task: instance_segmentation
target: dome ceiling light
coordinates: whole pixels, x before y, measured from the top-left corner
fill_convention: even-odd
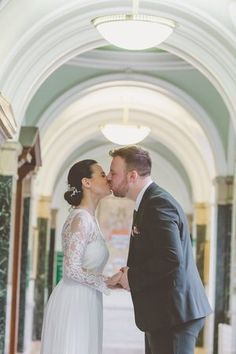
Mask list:
[[[93,24],[104,38],[109,42],[114,45],[121,48],[131,50],[144,50],[158,45],[167,39],[172,33],[175,27],[175,22],[169,19],[148,15],[138,13],[139,5],[139,0],[133,0],[133,14],[117,14],[98,17],[92,20]]]
[[[125,107],[123,113],[123,123],[121,124],[114,124],[110,123],[100,127],[101,131],[106,138],[110,141],[116,144],[121,145],[126,145],[135,144],[141,141],[150,133],[150,129],[149,127],[137,124],[128,124],[128,114],[129,112],[127,107]]]

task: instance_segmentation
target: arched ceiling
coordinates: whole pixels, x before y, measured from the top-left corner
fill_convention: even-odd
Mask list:
[[[182,163],[192,183],[193,197],[195,201],[211,200],[209,185],[216,175],[225,172],[224,155],[222,145],[218,135],[206,113],[189,97],[175,87],[159,80],[150,83],[145,76],[136,76],[135,80],[131,81],[132,75],[125,81],[122,77],[113,75],[100,78],[100,82],[91,80],[86,84],[75,88],[58,99],[45,113],[39,123],[42,134],[42,155],[44,164],[38,178],[42,181],[41,185],[40,194],[51,195],[58,174],[64,162],[68,160],[72,153],[87,141],[92,141],[101,137],[99,126],[111,121],[115,122],[121,121],[122,111],[125,104],[131,109],[130,121],[149,125],[151,129],[150,138],[168,147],[172,152]],[[213,152],[213,145],[215,149],[215,156]]]
[[[3,92],[12,104],[19,130],[22,122],[30,122],[29,113],[36,108],[30,105],[37,93],[57,70],[66,65],[100,69],[106,71],[98,77],[92,78],[96,74],[91,72],[90,80],[78,83],[74,81],[74,87],[65,84],[40,113],[35,122],[40,127],[43,159],[43,165],[37,180],[39,194],[51,195],[61,172],[67,161],[71,161],[76,151],[81,155],[80,148],[85,146],[86,142],[99,141],[94,150],[107,146],[101,139],[99,125],[112,120],[119,121],[124,101],[132,110],[131,120],[141,123],[149,124],[152,130],[150,137],[145,143],[161,160],[160,146],[164,146],[168,152],[165,157],[168,163],[175,160],[180,162],[184,170],[181,178],[187,186],[190,180],[191,199],[197,202],[212,201],[212,181],[216,175],[227,175],[227,163],[228,135],[231,129],[232,142],[235,143],[236,121],[236,73],[235,60],[236,48],[235,29],[228,6],[231,1],[218,0],[215,4],[201,0],[152,0],[141,1],[142,12],[159,15],[173,19],[178,24],[173,35],[156,50],[152,50],[145,53],[130,53],[112,50],[107,50],[105,42],[91,24],[91,19],[97,16],[129,10],[131,5],[125,0],[77,0],[55,0],[33,3],[29,0],[18,1],[11,0],[0,14],[1,24],[6,30],[0,49],[0,82]],[[175,85],[161,79],[163,70],[170,71],[176,70],[179,76],[191,70],[201,73],[219,95],[220,99],[218,103],[224,113],[217,121],[217,108],[211,115],[194,95],[195,91],[188,85],[189,94]],[[27,16],[20,18],[12,28],[8,26],[10,19],[21,11],[22,7],[27,8]],[[90,152],[94,151],[92,143],[86,147]],[[152,78],[153,70],[160,79]],[[211,98],[211,94],[206,93],[206,101]],[[204,85],[198,89],[204,91]],[[215,104],[209,101],[209,105]],[[226,132],[222,132],[222,126]]]
[[[40,86],[50,74],[63,64],[77,55],[105,44],[98,33],[91,24],[91,19],[101,14],[108,14],[112,12],[123,12],[130,9],[130,4],[126,1],[83,1],[57,1],[44,2],[42,7],[26,0],[28,13],[27,19],[18,22],[10,32],[5,34],[5,39],[1,49],[0,55],[2,59],[0,75],[0,82],[6,96],[11,100],[18,124],[22,122],[29,102]],[[218,90],[225,102],[230,113],[234,128],[236,127],[235,101],[236,101],[235,79],[236,75],[235,60],[235,37],[232,31],[233,27],[225,1],[219,0],[213,7],[207,2],[192,0],[187,3],[180,0],[162,0],[158,1],[144,1],[141,6],[143,12],[165,16],[175,20],[178,25],[173,35],[159,47],[175,54],[194,66],[197,70],[201,71]],[[22,3],[12,0],[4,10],[4,15],[1,22],[5,28],[14,11],[21,10]],[[17,45],[11,42],[13,38],[18,38]]]
[[[206,78],[190,65],[171,54],[165,53],[146,53],[131,53],[123,52],[119,56],[116,51],[109,50],[107,58],[107,51],[102,50],[103,58],[97,57],[97,51],[87,52],[85,57],[82,55],[69,62],[68,65],[64,65],[50,76],[39,89],[31,101],[26,113],[23,125],[38,125],[46,111],[48,112],[48,107],[52,105],[52,110],[60,97],[68,91],[68,95],[71,95],[71,91],[80,91],[99,82],[107,80],[113,80],[113,76],[117,77],[117,71],[118,63],[120,63],[119,77],[123,72],[123,77],[128,79],[130,75],[134,79],[141,76],[138,72],[145,73],[145,82],[153,82],[154,85],[158,84],[158,80],[163,82],[162,86],[164,91],[166,90],[164,83],[166,82],[166,86],[171,84],[175,87],[183,92],[187,92],[189,97],[192,97],[207,113],[218,131],[224,147],[225,152],[227,152],[228,137],[230,117],[226,107],[221,97],[215,89]],[[107,66],[109,70],[102,68],[103,66]],[[82,66],[76,65],[82,61]],[[114,54],[114,61],[111,60]],[[44,120],[48,119],[47,116]]]

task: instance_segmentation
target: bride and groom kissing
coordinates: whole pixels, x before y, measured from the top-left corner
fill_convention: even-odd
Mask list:
[[[194,260],[187,220],[182,208],[174,198],[151,179],[151,169],[152,163],[149,153],[139,146],[126,146],[109,152],[112,158],[110,170],[107,176],[95,160],[83,160],[72,166],[68,175],[68,189],[64,197],[72,207],[62,229],[62,246],[64,254],[63,278],[54,289],[50,297],[45,310],[42,333],[41,354],[102,354],[102,293],[107,294],[114,288],[121,287],[131,292],[134,309],[136,326],[145,333],[145,354],[193,354],[197,337],[205,322],[205,317],[212,312]],[[98,202],[104,197],[110,194],[112,189],[114,196],[131,198],[135,203],[135,207],[131,233],[127,265],[108,279],[102,272],[108,258],[108,251],[95,216],[95,212]]]

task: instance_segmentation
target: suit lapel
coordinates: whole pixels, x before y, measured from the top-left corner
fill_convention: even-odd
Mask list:
[[[132,228],[132,230],[134,225],[138,226],[142,224],[142,221],[146,203],[148,202],[150,196],[157,186],[154,182],[150,184],[144,193],[144,194],[141,200],[138,210],[133,216]],[[132,262],[133,258],[133,248],[132,250],[133,237],[131,234],[130,237],[129,250],[127,263],[128,267]]]
[[[148,201],[150,196],[154,190],[155,190],[157,186],[155,182],[154,182],[150,184],[144,193],[143,197],[142,198],[135,218],[135,223],[139,225],[143,224],[142,223],[143,215],[145,210],[145,206]]]

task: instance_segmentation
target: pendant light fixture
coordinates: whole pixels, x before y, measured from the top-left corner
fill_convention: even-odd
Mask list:
[[[174,21],[161,17],[142,14],[139,13],[139,0],[133,0],[133,8],[132,13],[122,14],[115,14],[98,17],[92,20],[93,24],[104,38],[110,43],[121,48],[131,50],[144,50],[158,45],[167,39],[173,31],[175,27]]]
[[[129,111],[128,107],[125,107],[123,111],[123,123],[121,124],[114,124],[110,123],[100,127],[101,131],[106,138],[110,141],[116,144],[121,145],[126,145],[135,144],[143,140],[150,132],[150,128],[146,126],[140,125],[130,124],[128,123]]]

